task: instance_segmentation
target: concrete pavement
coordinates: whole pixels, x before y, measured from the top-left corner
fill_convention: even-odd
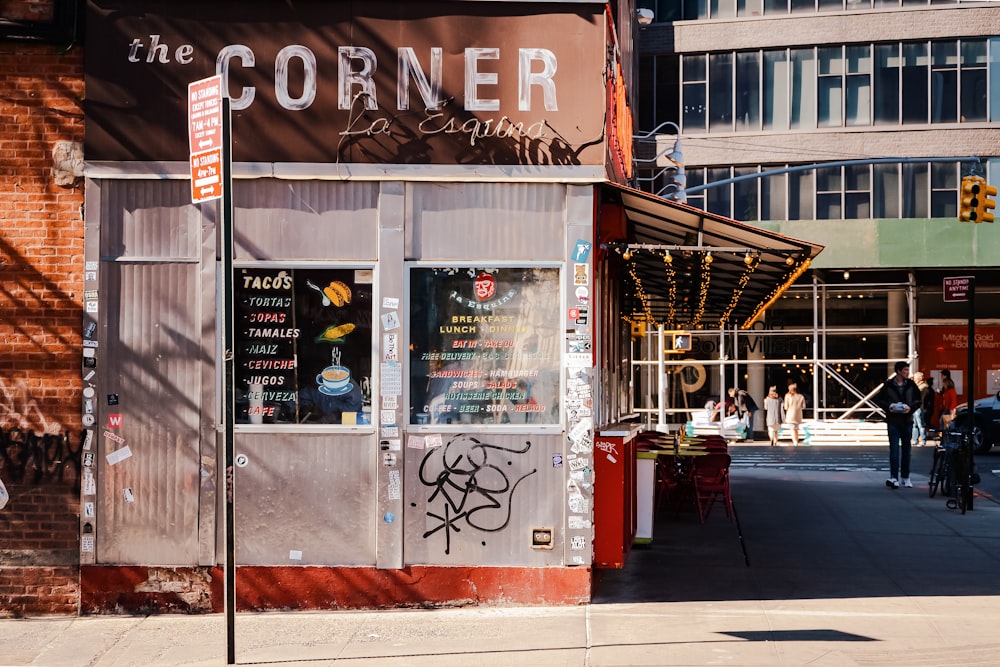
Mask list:
[[[1000,508],[988,488],[996,488],[1000,456],[979,459],[985,484],[973,511],[963,516],[927,494],[925,469],[929,469],[930,448],[915,450],[914,489],[886,490],[885,471],[871,465],[872,459],[840,447],[832,459],[815,450],[770,457],[765,448],[734,447],[733,489],[738,521],[729,522],[717,506],[703,525],[691,512],[667,513],[655,525],[653,544],[633,550],[624,569],[596,571],[594,603],[577,607],[526,607],[238,614],[235,622],[237,664],[270,665],[406,666],[526,665],[565,666],[632,665],[996,665],[1000,661]],[[197,616],[45,618],[0,620],[0,665],[173,667],[226,664],[225,619],[218,614]]]

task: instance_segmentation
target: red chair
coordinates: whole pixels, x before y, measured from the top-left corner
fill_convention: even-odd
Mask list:
[[[733,517],[729,472],[731,461],[730,455],[723,453],[711,453],[695,458],[693,465],[693,483],[695,500],[701,522],[705,521],[716,501],[721,500],[724,505],[727,517],[731,522]]]

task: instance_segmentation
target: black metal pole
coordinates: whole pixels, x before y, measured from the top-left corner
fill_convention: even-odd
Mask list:
[[[222,212],[222,279],[224,287],[223,307],[224,315],[223,349],[224,353],[224,413],[225,487],[226,491],[225,510],[226,555],[225,568],[225,604],[227,647],[227,665],[235,665],[235,607],[236,603],[235,582],[235,517],[234,506],[235,486],[234,453],[234,330],[233,303],[233,207],[231,138],[231,106],[229,96],[223,96],[223,122],[222,159],[223,181]]]
[[[974,429],[975,369],[975,276],[969,277],[968,296],[967,363],[966,383],[967,415],[966,421],[968,444],[972,447]],[[974,448],[969,450],[974,453]]]

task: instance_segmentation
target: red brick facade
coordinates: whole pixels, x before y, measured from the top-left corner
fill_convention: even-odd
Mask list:
[[[76,612],[78,608],[79,455],[81,431],[81,347],[83,264],[83,211],[82,146],[84,127],[83,47],[0,42],[0,314],[0,469],[0,474],[12,498],[0,514],[0,616]]]

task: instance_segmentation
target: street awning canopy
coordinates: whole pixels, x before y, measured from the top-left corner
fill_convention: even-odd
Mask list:
[[[623,318],[673,330],[715,329],[750,326],[774,300],[804,272],[824,246],[787,236],[617,184],[607,183],[602,188],[602,208],[599,223],[599,238],[620,278]]]

